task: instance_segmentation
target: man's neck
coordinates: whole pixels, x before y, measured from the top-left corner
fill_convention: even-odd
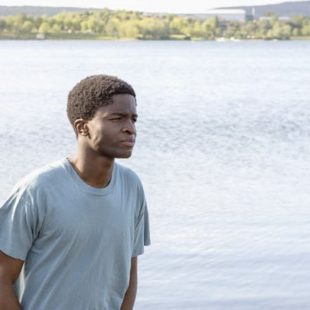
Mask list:
[[[68,158],[72,166],[83,181],[89,185],[97,188],[101,188],[106,187],[109,183],[111,179],[112,175],[114,160],[109,158],[94,156],[90,156],[90,154],[86,154],[78,151],[74,156]]]

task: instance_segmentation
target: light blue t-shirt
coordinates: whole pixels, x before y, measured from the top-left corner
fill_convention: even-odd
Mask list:
[[[110,183],[104,188],[94,188],[85,183],[77,174],[68,160],[64,159],[31,174],[17,184],[9,198],[0,209],[0,250],[8,255],[25,261],[17,288],[17,293],[23,310],[119,310],[128,287],[130,275],[131,258],[143,253],[145,245],[150,245],[148,213],[142,185],[136,174],[129,169],[115,163]]]

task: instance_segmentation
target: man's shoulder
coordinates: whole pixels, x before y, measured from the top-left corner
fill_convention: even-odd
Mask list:
[[[135,172],[130,168],[122,165],[118,163],[116,163],[116,166],[120,176],[121,176],[121,178],[125,180],[131,184],[138,185],[136,186],[142,187],[142,184],[140,179],[136,172]]]
[[[119,177],[119,182],[117,186],[121,187],[125,190],[127,197],[134,197],[134,202],[136,198],[137,200],[138,198],[138,202],[137,206],[139,211],[139,206],[141,206],[145,200],[145,195],[143,186],[141,181],[137,173],[128,167],[121,165],[118,162],[117,165],[116,165]]]
[[[63,179],[63,174],[65,170],[65,160],[60,160],[53,162],[37,169],[30,173],[24,177],[15,185],[14,189],[17,190],[26,190],[24,189],[31,190],[38,189],[46,186],[44,185],[49,184],[52,182],[58,182],[62,177]]]

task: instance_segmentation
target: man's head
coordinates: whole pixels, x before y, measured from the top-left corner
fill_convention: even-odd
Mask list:
[[[132,87],[125,82],[115,77],[104,75],[96,75],[88,77],[77,84],[69,93],[67,111],[68,117],[74,129],[78,139],[78,144],[81,150],[96,157],[97,156],[111,159],[118,158],[126,158],[130,156],[135,142],[136,132],[135,123],[137,118],[136,105],[136,96]]]
[[[89,120],[93,118],[97,110],[101,107],[113,103],[112,96],[120,94],[128,94],[136,97],[135,92],[131,85],[116,77],[107,75],[94,75],[86,78],[77,83],[68,95],[67,112],[68,118],[74,129],[76,128],[74,124],[77,119]]]

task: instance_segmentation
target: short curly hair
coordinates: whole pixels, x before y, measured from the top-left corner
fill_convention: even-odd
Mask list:
[[[74,124],[75,120],[81,118],[85,120],[89,120],[93,118],[97,110],[101,107],[113,103],[112,96],[119,94],[128,94],[133,96],[136,98],[135,92],[131,85],[124,81],[114,76],[99,74],[101,75],[94,75],[87,77],[76,84],[70,92],[69,92],[67,104],[67,116],[74,129]]]

